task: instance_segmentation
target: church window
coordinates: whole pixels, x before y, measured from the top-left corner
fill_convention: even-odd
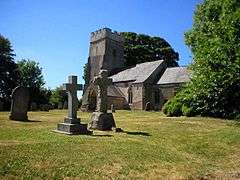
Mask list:
[[[128,94],[128,103],[131,104],[132,104],[133,95],[132,90],[133,89],[129,89]]]

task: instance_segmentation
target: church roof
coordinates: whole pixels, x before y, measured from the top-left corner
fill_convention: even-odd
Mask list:
[[[188,67],[173,67],[171,68],[167,68],[164,73],[160,79],[157,84],[161,85],[164,84],[168,84],[181,83],[190,81],[190,74],[187,68]]]
[[[163,63],[163,60],[157,60],[159,61],[147,62],[138,64],[134,67],[124,70],[110,77],[111,78],[113,79],[113,82],[121,82],[132,81],[135,83],[141,83],[145,81],[156,69],[157,68]]]

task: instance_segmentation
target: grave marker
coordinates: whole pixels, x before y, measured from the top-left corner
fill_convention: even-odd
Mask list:
[[[71,135],[76,134],[90,134],[91,132],[87,130],[87,124],[81,124],[80,122],[80,118],[77,118],[78,102],[77,95],[77,91],[83,89],[81,84],[77,84],[77,76],[69,76],[68,80],[69,82],[65,84],[63,84],[63,90],[66,90],[68,94],[68,117],[65,117],[64,119],[64,123],[60,123],[58,124],[56,132],[58,132]]]
[[[29,92],[27,88],[25,87],[19,86],[15,88],[12,93],[11,107],[9,119],[11,120],[15,120],[24,121],[28,120],[27,112],[28,108],[29,98]]]

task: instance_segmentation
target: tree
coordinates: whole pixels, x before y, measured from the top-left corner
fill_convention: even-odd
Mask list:
[[[0,33],[0,101],[3,101],[4,103],[4,109],[5,109],[9,108],[10,102],[10,96],[12,92],[12,90],[16,87],[18,82],[19,74],[16,63],[15,64],[14,59],[15,53],[14,55],[13,50],[10,42],[7,38],[3,37]]]
[[[240,116],[240,0],[206,0],[198,6],[195,15],[193,28],[185,34],[186,43],[192,50],[194,61],[191,67],[192,71],[192,80],[177,96],[166,104],[164,108],[164,112],[169,115],[197,115],[195,114],[226,118],[236,118]]]
[[[88,63],[86,63],[83,68],[84,68],[84,73],[82,77],[84,79],[85,83],[85,84],[89,84],[90,78],[90,67]]]
[[[64,102],[67,102],[68,98],[67,92],[63,90],[62,89],[61,85],[60,87],[58,87],[53,90],[52,89],[52,94],[50,98],[50,103],[54,106],[52,107],[57,108],[59,104],[60,103],[64,104]]]
[[[28,87],[30,92],[30,103],[33,102],[37,103],[39,105],[47,102],[47,100],[42,98],[44,97],[48,97],[48,93],[46,89],[43,87],[45,83],[43,77],[42,73],[42,69],[37,62],[31,60],[27,60],[23,59],[17,63],[20,74],[20,79],[19,84],[23,86]],[[46,92],[47,94],[43,93]]]
[[[177,52],[175,52],[168,42],[162,38],[158,37],[152,37],[148,35],[143,34],[139,34],[131,32],[122,32],[121,34],[123,35],[125,40],[124,43],[124,57],[126,61],[125,63],[127,67],[130,66],[135,65],[138,63],[148,62],[151,61],[160,60],[162,59],[167,61],[169,67],[170,66],[178,66],[177,60],[178,61],[179,60],[179,56]]]

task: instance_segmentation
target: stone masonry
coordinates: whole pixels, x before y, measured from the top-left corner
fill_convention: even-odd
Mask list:
[[[107,130],[111,130],[116,127],[114,119],[112,113],[108,113],[107,110],[108,106],[107,97],[107,90],[108,86],[112,84],[112,79],[108,78],[108,72],[105,70],[101,70],[99,76],[95,77],[93,82],[97,87],[97,105],[96,112],[93,112],[89,125],[89,128],[92,129],[103,130],[103,131]]]
[[[81,84],[77,84],[77,76],[69,76],[69,83],[63,84],[63,90],[66,90],[68,94],[68,117],[65,117],[64,122],[65,123],[60,123],[58,124],[56,132],[72,135],[75,134],[90,134],[91,132],[87,130],[87,124],[81,124],[80,122],[80,118],[77,118],[78,103],[77,94],[77,90],[82,90],[82,86]]]

